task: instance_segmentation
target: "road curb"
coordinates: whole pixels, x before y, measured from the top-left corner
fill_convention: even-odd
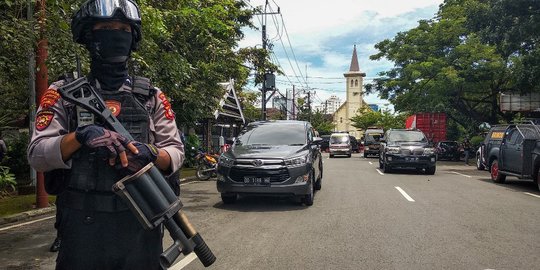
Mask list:
[[[45,208],[35,209],[3,217],[0,217],[0,226],[6,225],[7,224],[19,222],[31,219],[38,216],[54,213],[56,212],[56,206],[51,206]],[[191,177],[186,177],[179,180],[180,184],[193,181],[197,179],[196,176],[189,176]]]

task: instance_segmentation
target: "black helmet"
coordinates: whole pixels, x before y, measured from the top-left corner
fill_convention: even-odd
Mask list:
[[[89,36],[91,32],[91,27],[97,22],[111,20],[119,20],[130,24],[132,28],[133,38],[132,50],[136,50],[141,38],[141,20],[139,7],[137,5],[133,0],[87,0],[81,7],[72,18],[71,29],[74,41],[81,44],[87,44]]]

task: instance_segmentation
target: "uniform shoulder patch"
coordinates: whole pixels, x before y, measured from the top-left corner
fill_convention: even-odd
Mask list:
[[[40,101],[40,105],[42,108],[43,109],[47,109],[51,107],[57,102],[60,97],[60,95],[57,91],[56,89],[50,88],[43,94],[43,95]]]
[[[165,116],[167,119],[174,120],[175,116],[170,103],[167,98],[163,92],[161,92],[158,97],[159,97],[163,104],[165,112]]]
[[[106,105],[115,117],[116,117],[120,114],[121,110],[121,106],[122,107],[120,102],[115,100],[107,100],[105,101]]]
[[[53,111],[49,109],[45,109],[43,110],[42,110],[37,114],[35,123],[35,127],[38,131],[42,131],[46,129],[51,123],[54,117],[54,111]]]

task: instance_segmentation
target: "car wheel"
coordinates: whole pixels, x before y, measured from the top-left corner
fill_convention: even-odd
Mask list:
[[[235,202],[237,198],[237,195],[235,194],[232,195],[230,194],[221,193],[221,197],[224,204],[231,204]]]
[[[434,175],[436,171],[436,166],[431,166],[433,167],[429,167],[425,169],[425,173],[428,175]]]
[[[334,156],[335,155],[331,154],[330,153],[329,158],[334,158]]]
[[[540,166],[537,170],[536,183],[539,190],[540,190]]]
[[[350,158],[351,158],[352,154],[350,152],[347,157]]]
[[[504,183],[507,176],[501,173],[500,173],[499,169],[498,160],[496,159],[491,163],[490,172],[492,181],[496,183]]]
[[[310,206],[313,205],[314,201],[314,182],[313,171],[310,176],[309,193],[310,194],[305,195],[304,199],[303,197],[303,202],[306,206]]]
[[[482,164],[481,159],[481,157],[477,155],[476,158],[476,164],[477,170],[484,170],[485,168],[486,167]]]
[[[366,158],[368,157],[367,153],[365,152],[364,151],[363,157]]]
[[[383,169],[383,165],[384,166],[382,161],[379,157],[379,169]]]
[[[314,189],[317,190],[321,190],[322,186],[323,171],[322,162],[320,162],[319,166],[320,170],[320,174],[318,179],[315,183]]]

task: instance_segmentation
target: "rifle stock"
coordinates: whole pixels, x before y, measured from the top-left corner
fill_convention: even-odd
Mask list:
[[[113,187],[113,191],[121,197],[128,205],[143,227],[148,230],[152,229],[163,223],[175,242],[160,255],[160,264],[168,269],[181,253],[186,255],[194,251],[205,267],[212,265],[216,259],[212,252],[191,224],[181,209],[183,205],[159,170],[151,163],[139,171],[120,180]],[[110,129],[132,140],[134,139],[107,107],[92,85],[88,81],[86,77],[82,77],[58,89],[63,99],[87,110],[98,116],[108,125]]]

